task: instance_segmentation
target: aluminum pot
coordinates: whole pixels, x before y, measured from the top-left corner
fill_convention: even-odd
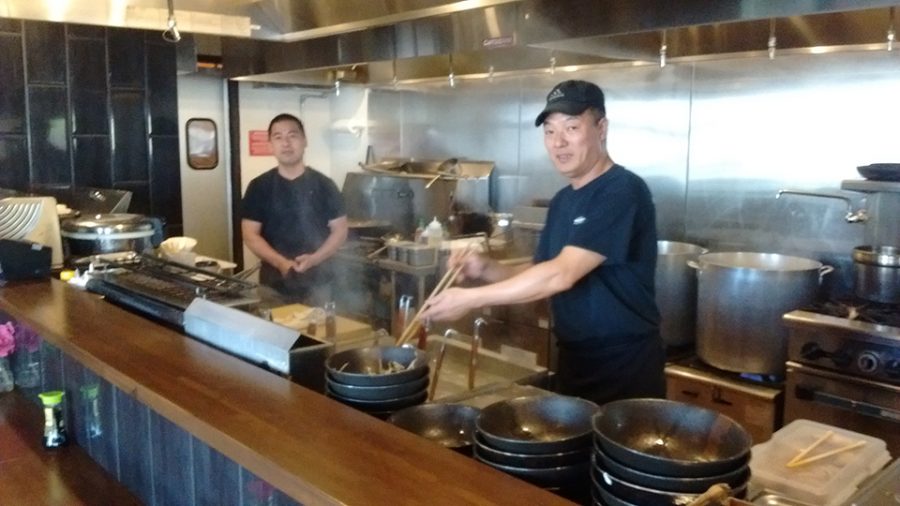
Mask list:
[[[782,324],[783,314],[814,302],[824,275],[832,271],[832,267],[810,259],[771,253],[734,252],[700,254],[697,261],[688,263],[697,269],[698,277],[697,354],[702,360],[715,367],[736,372],[778,375],[784,375],[787,331]]]
[[[687,266],[687,261],[696,259],[709,251],[695,244],[671,241],[658,241],[658,254],[656,268],[656,300],[661,316],[660,332],[667,347],[678,347],[692,344],[695,340],[696,328],[697,274]]]
[[[99,214],[63,221],[60,232],[67,258],[71,259],[92,255],[127,251],[142,252],[158,245],[161,238],[161,225],[159,220],[136,214],[115,213],[111,214]]]
[[[900,248],[889,246],[860,246],[854,248],[852,256],[854,261],[855,275],[855,292],[858,297],[877,302],[894,304],[900,302]]]

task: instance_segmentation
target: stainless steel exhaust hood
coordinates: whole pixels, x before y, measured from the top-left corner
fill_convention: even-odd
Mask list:
[[[683,0],[675,3],[667,0],[523,0],[417,19],[295,42],[258,42],[250,46],[239,40],[222,41],[227,76],[245,80],[329,85],[338,79],[333,71],[352,68],[357,82],[374,85],[444,79],[451,73],[457,76],[544,70],[551,66],[582,66],[624,61],[658,62],[662,44],[666,45],[666,57],[672,61],[729,54],[767,51],[771,45],[777,51],[801,50],[824,51],[845,46],[885,47],[891,24],[900,27],[894,8],[900,4],[895,0],[791,0],[777,1],[749,0]]]
[[[329,86],[338,80],[376,85],[444,78],[451,72],[458,76],[527,71],[556,66],[591,65],[622,61],[657,61],[664,42],[668,59],[674,60],[767,50],[773,36],[777,50],[819,50],[847,46],[884,47],[890,26],[900,27],[899,0],[581,0],[174,0],[175,12],[181,32],[221,36],[221,44],[208,45],[220,50],[226,77],[257,81]],[[167,24],[165,0],[70,0],[63,8],[50,8],[53,3],[28,0],[0,0],[0,16],[7,17],[164,30]]]

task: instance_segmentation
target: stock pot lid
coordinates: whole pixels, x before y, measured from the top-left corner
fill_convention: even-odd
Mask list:
[[[142,233],[141,235],[152,235],[154,227],[153,221],[143,215],[123,213],[114,213],[110,214],[100,214],[85,216],[79,219],[67,220],[61,224],[61,234],[65,236],[73,234],[88,234],[108,236],[114,236],[127,233],[130,235],[136,232]]]

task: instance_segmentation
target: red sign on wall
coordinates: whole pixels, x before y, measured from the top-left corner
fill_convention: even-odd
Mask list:
[[[267,130],[249,130],[249,156],[272,156],[272,151],[271,146],[269,142]]]

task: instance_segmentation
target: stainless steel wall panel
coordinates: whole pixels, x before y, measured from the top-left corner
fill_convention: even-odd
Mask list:
[[[778,54],[774,60],[759,56],[644,66],[623,65],[570,72],[565,69],[537,74],[466,80],[451,89],[448,83],[420,84],[413,90],[375,90],[370,99],[371,139],[379,156],[408,156],[428,158],[455,156],[493,160],[496,164],[492,203],[500,212],[548,198],[566,184],[547,159],[540,130],[532,125],[552,84],[568,78],[596,81],[606,92],[610,130],[608,146],[613,159],[644,177],[655,196],[660,238],[701,244],[714,251],[739,250],[781,253],[815,258],[838,268],[826,278],[827,289],[843,293],[852,283],[851,248],[873,238],[882,239],[896,228],[896,217],[874,216],[868,225],[845,223],[847,204],[839,200],[790,195],[775,200],[776,191],[785,188],[828,193],[849,198],[854,209],[864,206],[867,194],[840,190],[842,180],[859,178],[855,166],[897,160],[895,119],[900,116],[900,51],[847,51],[821,54]],[[890,208],[871,196],[873,210]]]

